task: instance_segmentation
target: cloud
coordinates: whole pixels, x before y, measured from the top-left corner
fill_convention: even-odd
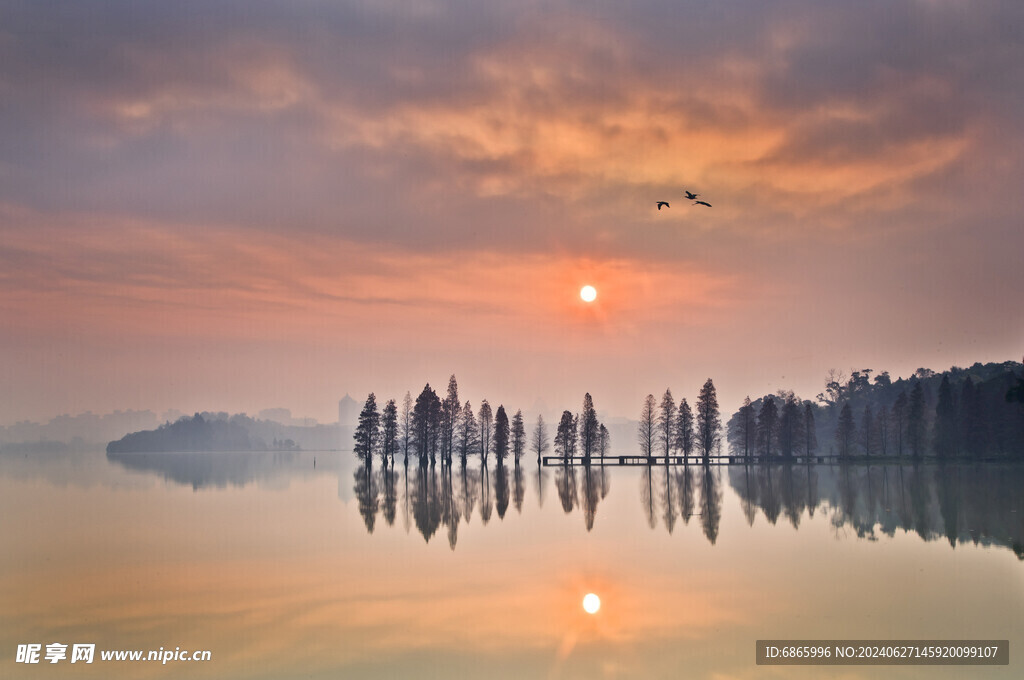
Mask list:
[[[510,8],[425,3],[413,9],[355,3],[282,5],[265,2],[137,7],[121,4],[10,7],[2,40],[4,105],[0,112],[3,200],[46,209],[97,211],[168,220],[229,222],[257,229],[332,232],[348,238],[438,249],[486,245],[536,252],[567,243],[595,252],[588,233],[609,233],[616,248],[640,248],[628,234],[650,218],[638,209],[683,184],[709,188],[722,206],[736,209],[718,227],[749,233],[754,214],[797,225],[822,219],[850,230],[864,222],[861,212],[835,214],[842,201],[883,189],[895,210],[925,201],[919,181],[982,151],[975,132],[983,126],[1019,138],[1020,42],[1007,27],[1024,23],[1013,3],[971,6],[919,3],[877,4],[869,6],[790,2],[771,12],[751,2],[688,6],[654,2],[624,7],[564,3]]]

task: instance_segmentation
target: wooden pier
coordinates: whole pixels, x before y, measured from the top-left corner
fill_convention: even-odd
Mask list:
[[[790,457],[738,456],[684,456],[680,455],[664,456],[624,455],[620,456],[592,456],[588,463],[593,466],[632,467],[678,465],[740,466],[747,465],[838,465],[902,465],[923,463],[932,464],[943,460],[933,456],[921,457],[916,459],[908,457],[854,456],[846,457],[834,456],[794,456]],[[559,456],[544,456],[541,461],[544,467],[568,466],[582,466],[588,464],[584,456],[573,456],[566,458]],[[957,459],[948,459],[944,462],[959,463],[966,461]]]

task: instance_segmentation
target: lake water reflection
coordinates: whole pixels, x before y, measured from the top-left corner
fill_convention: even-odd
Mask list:
[[[779,677],[778,670],[754,666],[754,641],[763,638],[1010,638],[1011,666],[980,669],[986,677],[1019,677],[1024,628],[1024,497],[1024,468],[1017,466],[663,466],[643,467],[502,465],[364,467],[348,452],[1,456],[2,551],[0,576],[0,675],[43,677],[324,677]],[[17,666],[13,657],[18,643],[96,643],[98,649],[210,648],[214,659],[204,664],[119,664]],[[783,677],[964,677],[963,668],[787,667]],[[582,611],[582,596],[593,591],[602,599],[597,615]]]

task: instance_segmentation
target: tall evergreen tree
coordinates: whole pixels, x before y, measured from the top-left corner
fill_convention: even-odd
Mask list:
[[[602,459],[608,455],[610,448],[610,435],[608,430],[603,423],[599,426],[598,445],[598,454]]]
[[[455,434],[461,412],[461,405],[459,399],[457,381],[454,374],[450,376],[447,394],[441,405],[441,445],[442,459],[450,463],[455,446]]]
[[[383,465],[386,470],[390,462],[393,467],[394,457],[398,449],[398,413],[395,401],[392,399],[386,403],[381,420],[381,440],[380,453]]]
[[[475,415],[469,401],[466,401],[461,411],[459,422],[457,438],[458,442],[457,446],[460,457],[463,464],[467,461],[467,457],[471,452],[476,451],[479,444],[479,433]]]
[[[768,459],[772,458],[772,448],[777,438],[778,428],[778,410],[774,397],[770,395],[766,395],[763,399],[761,408],[758,415],[758,439],[761,455]]]
[[[479,410],[478,420],[480,444],[480,454],[482,462],[487,462],[491,444],[493,421],[491,408],[487,400],[483,400]]]
[[[567,460],[576,454],[577,438],[577,420],[572,413],[566,410],[563,413],[556,431],[554,443],[556,454]]]
[[[708,378],[700,391],[696,404],[696,426],[698,441],[704,458],[707,459],[715,449],[720,437],[721,424],[716,390],[711,378]]]
[[[510,424],[503,405],[499,405],[495,415],[493,440],[494,438],[494,450],[499,466],[507,457],[509,452],[510,436]]]
[[[379,437],[380,415],[376,403],[375,395],[371,392],[368,396],[359,417],[357,426],[354,435],[354,454],[368,466],[372,465],[372,457],[376,453],[379,443]]]
[[[513,454],[516,465],[518,465],[520,458],[525,451],[526,443],[526,435],[523,416],[521,410],[517,410],[513,417],[511,427],[511,441]]]
[[[579,438],[583,456],[586,461],[589,461],[596,449],[599,430],[599,424],[591,395],[587,392],[584,397],[582,411],[579,418]]]
[[[677,422],[675,431],[676,437],[676,448],[682,452],[684,456],[691,456],[695,441],[694,430],[694,419],[692,410],[684,396],[681,400],[678,410]]]
[[[404,463],[408,463],[408,456],[413,439],[413,432],[412,415],[413,403],[410,393],[407,391],[404,397],[400,419],[400,437]]]
[[[780,455],[785,458],[791,458],[796,451],[801,434],[802,426],[802,420],[798,401],[794,393],[791,391],[787,393],[780,393],[783,401],[779,419],[778,440],[778,446]]]
[[[643,455],[648,457],[652,456],[655,444],[656,430],[655,399],[652,394],[648,394],[645,398],[638,427],[638,439]]]
[[[412,413],[412,423],[413,447],[422,465],[436,453],[436,444],[438,437],[440,405],[440,401],[437,395],[427,383],[416,400]]]
[[[667,457],[671,455],[676,440],[675,431],[677,423],[677,409],[670,389],[666,389],[661,401],[657,417],[657,436],[658,444],[661,454]]]

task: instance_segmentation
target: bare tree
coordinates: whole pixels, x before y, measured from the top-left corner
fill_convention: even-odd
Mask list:
[[[538,415],[537,421],[533,430],[533,434],[531,442],[531,450],[536,453],[539,462],[543,455],[549,448],[549,444],[546,424],[542,416]]]

